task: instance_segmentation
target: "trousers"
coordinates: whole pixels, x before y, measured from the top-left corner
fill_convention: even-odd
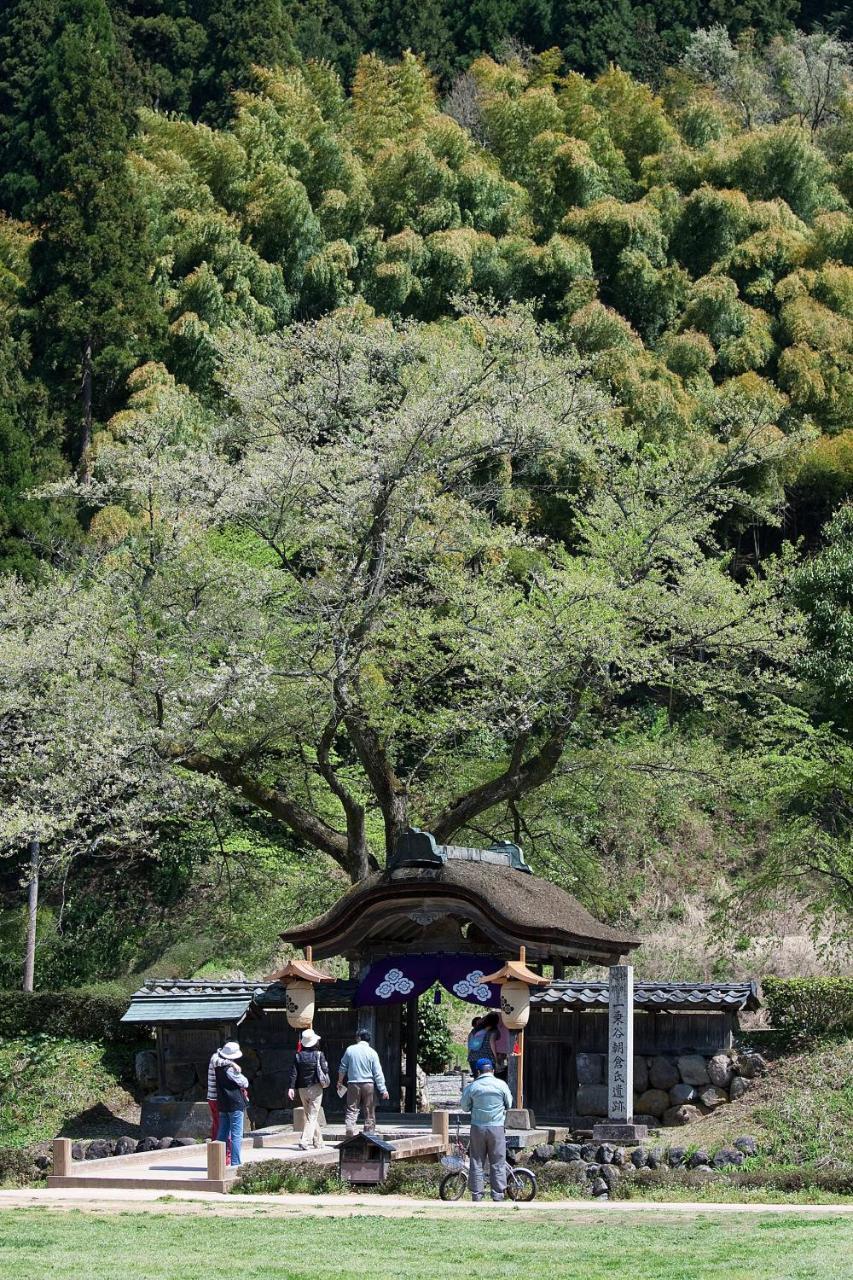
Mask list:
[[[484,1189],[484,1162],[488,1158],[490,1187],[492,1198],[504,1198],[507,1183],[506,1162],[506,1139],[505,1130],[502,1125],[476,1126],[472,1124],[470,1130],[468,1187],[473,1196],[482,1196]]]
[[[220,1116],[218,1100],[208,1099],[208,1105],[211,1115],[211,1130],[210,1141],[216,1141],[218,1136]],[[230,1136],[226,1141],[226,1162],[230,1162]]]
[[[354,1135],[360,1108],[364,1113],[364,1123],[363,1127],[365,1132],[374,1132],[376,1127],[375,1112],[375,1091],[373,1082],[349,1082],[347,1086],[345,1123],[347,1136]]]
[[[319,1115],[323,1094],[323,1089],[319,1082],[299,1090],[299,1097],[305,1111],[305,1122],[301,1137],[301,1145],[306,1146],[323,1147],[323,1141],[319,1126]]]
[[[231,1112],[220,1112],[220,1119],[217,1140],[228,1144],[230,1140],[230,1154],[226,1155],[227,1164],[231,1166],[239,1166],[241,1162],[241,1148],[244,1124],[244,1114],[242,1110]]]

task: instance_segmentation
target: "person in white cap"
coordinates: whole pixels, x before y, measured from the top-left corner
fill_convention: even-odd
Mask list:
[[[242,1055],[239,1043],[232,1041],[226,1043],[219,1051],[219,1061],[214,1069],[220,1118],[217,1141],[230,1143],[230,1153],[227,1157],[227,1164],[238,1167],[241,1163],[241,1147],[247,1099],[248,1079],[241,1073],[237,1064]]]
[[[319,1125],[319,1116],[324,1088],[330,1083],[328,1065],[323,1052],[319,1049],[320,1037],[311,1027],[301,1034],[301,1048],[295,1053],[289,1081],[288,1097],[293,1102],[297,1089],[305,1114],[305,1121],[299,1145],[300,1149],[325,1149]]]

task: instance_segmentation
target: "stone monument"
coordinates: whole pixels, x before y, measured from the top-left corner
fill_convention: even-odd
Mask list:
[[[633,1124],[633,1052],[634,1028],[633,966],[621,964],[609,967],[608,1008],[609,1014],[608,1099],[608,1120],[593,1127],[593,1139],[597,1141],[616,1141],[623,1144],[640,1142],[647,1137],[647,1126]]]

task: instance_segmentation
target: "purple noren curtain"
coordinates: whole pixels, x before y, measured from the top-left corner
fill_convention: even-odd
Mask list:
[[[373,964],[357,990],[354,1003],[360,1005],[401,1003],[419,996],[437,981],[457,997],[485,1008],[500,1006],[500,989],[481,982],[484,973],[494,972],[502,963],[497,957],[460,954],[392,955]]]

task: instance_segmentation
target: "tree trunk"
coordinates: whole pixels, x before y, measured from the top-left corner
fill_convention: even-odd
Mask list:
[[[91,336],[85,338],[82,356],[81,395],[82,411],[81,434],[78,461],[78,476],[82,483],[88,484],[91,477],[90,457],[92,437],[93,368],[93,346]]]
[[[28,890],[28,915],[22,990],[31,993],[34,987],[34,973],[39,885],[40,853],[40,845],[38,840],[31,840],[30,845],[30,870]]]

